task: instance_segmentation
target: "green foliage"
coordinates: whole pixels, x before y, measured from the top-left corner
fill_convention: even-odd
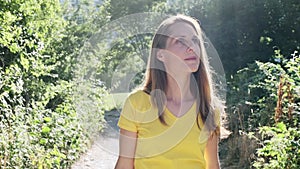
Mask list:
[[[284,57],[279,50],[275,50],[274,62],[256,62],[237,72],[237,74],[231,77],[228,87],[227,103],[228,123],[229,129],[233,131],[234,135],[238,138],[240,133],[248,133],[249,139],[254,142],[258,143],[257,158],[253,158],[256,146],[251,150],[247,151],[248,157],[252,156],[252,161],[255,167],[259,168],[263,167],[268,168],[295,168],[299,167],[299,159],[291,160],[292,156],[291,152],[299,152],[299,132],[294,132],[299,128],[300,114],[300,98],[299,92],[300,80],[299,76],[300,70],[300,60],[297,50],[290,56]],[[234,151],[244,152],[244,146],[235,147]],[[249,158],[245,159],[240,158],[240,161],[245,161],[249,162]],[[260,133],[256,130],[260,127]],[[266,137],[269,133],[270,135]]]
[[[146,21],[142,25],[134,24],[130,25],[130,14],[138,14],[133,17],[139,17],[140,12],[142,17],[144,12],[151,12],[151,8],[158,2],[162,2],[158,0],[153,1],[147,0],[129,1],[131,0],[109,0],[104,2],[108,4],[104,10],[109,16],[110,23],[99,29],[97,33],[92,36],[95,37],[102,37],[98,39],[94,39],[101,50],[89,49],[87,55],[93,53],[91,58],[95,58],[100,64],[94,66],[97,72],[95,76],[103,81],[108,90],[118,93],[119,92],[128,92],[128,79],[133,77],[128,77],[128,75],[134,74],[134,79],[129,83],[130,89],[134,88],[141,83],[142,75],[148,55],[149,47],[152,36],[151,32],[141,33],[141,30],[148,30],[144,28],[153,26]],[[126,31],[127,37],[118,38],[118,32],[123,36]],[[126,85],[121,86],[118,84],[123,84],[126,83]],[[95,71],[90,68],[88,71]],[[150,18],[141,18],[145,20]],[[109,30],[105,29],[107,25]],[[91,56],[83,56],[86,58]],[[90,67],[85,65],[83,67]],[[127,79],[127,82],[123,81]]]
[[[76,92],[78,88],[78,84],[73,82],[74,72],[77,56],[86,39],[90,37],[89,25],[96,25],[101,22],[103,25],[106,20],[105,14],[96,19],[94,18],[87,20],[83,23],[79,23],[67,18],[63,19],[63,13],[60,7],[59,1],[54,1],[16,0],[14,1],[0,1],[0,8],[0,116],[0,164],[1,168],[69,168],[74,161],[79,158],[79,155],[86,150],[90,135],[84,125],[82,125],[78,115],[77,108]],[[93,117],[96,121],[95,123],[103,124],[103,110],[101,103],[102,95],[106,91],[102,87],[95,96],[99,103]],[[96,23],[91,23],[92,19]],[[96,129],[99,131],[100,127]]]
[[[1,26],[0,35],[1,33],[0,42],[2,51],[0,54],[2,61],[2,66],[9,65],[11,62],[19,60],[20,55],[24,54],[24,57],[28,55],[34,56],[38,52],[48,48],[51,43],[52,42],[60,38],[59,34],[64,23],[62,18],[58,14],[60,13],[59,9],[59,5],[58,1],[49,2],[44,0],[39,2],[23,0],[16,0],[14,1],[1,1],[0,6],[0,22]]]
[[[77,82],[76,89],[74,95],[74,99],[77,116],[80,120],[80,124],[84,130],[84,131],[91,142],[92,142],[96,135],[97,137],[99,133],[102,130],[105,124],[104,121],[104,110],[107,110],[107,107],[105,103],[104,99],[107,95],[106,87],[99,85],[98,81],[85,80],[85,81]]]
[[[274,114],[278,99],[278,89],[280,78],[281,76],[284,80],[284,88],[283,86],[284,97],[282,101],[283,111],[283,115],[282,119],[288,119],[289,112],[295,115],[296,119],[293,118],[291,125],[295,126],[297,124],[299,108],[299,87],[300,82],[299,75],[299,64],[300,60],[296,51],[294,56],[288,58],[284,58],[280,51],[276,49],[274,57],[274,63],[269,62],[263,63],[258,61],[239,71],[238,71],[236,75],[232,76],[228,84],[228,93],[227,97],[228,111],[230,115],[230,124],[236,126],[228,126],[233,130],[241,130],[252,131],[256,129],[257,127],[267,125],[273,125],[275,122]],[[245,124],[238,124],[233,121],[239,121]]]
[[[260,128],[260,133],[262,137],[262,148],[257,149],[258,158],[253,165],[255,168],[272,169],[279,169],[284,168],[295,169],[299,168],[300,164],[300,141],[299,143],[300,137],[300,131],[295,128],[291,127],[287,127],[282,121],[274,127],[265,126]]]
[[[23,94],[26,88],[22,79],[23,72],[16,65],[12,65],[4,71],[0,71],[1,92],[0,95],[0,124],[1,128],[0,137],[0,165],[4,168],[12,168],[16,167],[25,168],[67,168],[73,161],[79,157],[80,152],[84,151],[86,146],[86,137],[80,127],[78,128],[79,121],[76,114],[71,98],[73,87],[68,82],[61,81],[54,86],[47,88],[42,100],[31,100],[27,107]],[[47,109],[45,104],[56,95],[64,95],[69,97],[64,97],[65,100],[61,103],[57,104],[55,110]]]
[[[124,88],[130,85],[130,90],[134,88],[141,83],[145,69],[147,60],[149,45],[150,45],[151,35],[145,34],[143,35],[136,35],[120,41],[115,43],[107,52],[106,54],[99,59],[101,64],[98,68],[97,73],[98,71],[98,76],[105,84],[109,89],[115,93],[122,92],[128,92],[128,88]],[[134,74],[134,79],[129,83],[128,81],[130,77],[127,76],[133,74]],[[125,83],[126,85],[121,85]]]
[[[261,136],[260,141],[262,147],[257,150],[257,158],[252,165],[257,168],[289,168],[294,169],[299,168],[300,164],[300,160],[299,156],[300,152],[300,146],[299,142],[300,134],[299,129],[300,113],[300,99],[299,94],[300,76],[300,58],[297,51],[293,54],[291,58],[287,59],[277,51],[275,57],[278,63],[283,69],[277,91],[276,99],[277,101],[274,120],[276,122],[280,121],[282,122],[272,125],[260,127],[259,131]]]
[[[155,3],[160,2],[166,2],[166,0],[134,0],[136,1],[128,0],[110,0],[110,4],[111,6],[109,10],[109,13],[111,13],[111,17],[113,21],[114,20],[124,16],[136,13],[149,12],[151,8]]]

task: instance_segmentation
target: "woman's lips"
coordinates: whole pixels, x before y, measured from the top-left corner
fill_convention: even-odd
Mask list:
[[[192,60],[196,60],[196,57],[192,56],[194,57],[189,57],[183,60],[188,60],[186,61]]]

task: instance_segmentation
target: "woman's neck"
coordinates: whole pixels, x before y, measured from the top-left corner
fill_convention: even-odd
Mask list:
[[[193,96],[190,89],[190,80],[191,76],[192,75],[188,74],[185,76],[173,76],[167,75],[167,85],[168,83],[166,94],[167,100],[175,104],[180,104],[184,101],[193,99]]]

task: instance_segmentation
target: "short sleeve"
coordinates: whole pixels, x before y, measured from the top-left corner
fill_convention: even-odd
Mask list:
[[[125,101],[119,118],[118,125],[120,128],[133,132],[137,132],[137,123],[135,119],[136,110],[135,109],[130,99],[130,97],[128,97]]]

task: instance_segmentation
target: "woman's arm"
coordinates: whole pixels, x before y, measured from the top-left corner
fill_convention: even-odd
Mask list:
[[[220,169],[219,159],[218,154],[218,147],[219,137],[215,134],[217,133],[213,133],[208,140],[207,143],[204,156],[206,161],[206,169]]]
[[[134,160],[136,144],[137,137],[137,133],[135,132],[131,132],[124,129],[120,129],[119,152],[119,156],[116,164],[115,169],[134,169]]]

